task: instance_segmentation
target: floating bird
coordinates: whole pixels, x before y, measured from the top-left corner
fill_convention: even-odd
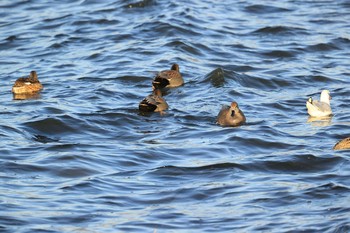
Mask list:
[[[184,80],[183,80],[182,76],[179,71],[179,65],[177,64],[173,64],[170,70],[164,70],[158,73],[153,80],[152,84],[155,89],[167,88],[171,88],[180,86],[184,84]]]
[[[149,95],[142,100],[139,105],[139,110],[143,112],[162,112],[167,109],[168,109],[168,105],[164,98],[163,99],[162,94],[160,90],[159,89],[155,89],[152,94]]]
[[[321,92],[320,101],[314,100],[313,100],[311,96],[306,103],[306,105],[308,112],[309,115],[315,117],[326,117],[332,115],[332,112],[330,104],[330,100],[331,98],[329,90],[324,90]]]
[[[37,74],[35,71],[31,71],[29,76],[27,77],[23,77],[16,80],[13,86],[12,91],[15,94],[21,94],[38,92],[43,88],[42,84],[39,82]]]
[[[335,150],[341,150],[350,149],[350,137],[346,138],[342,140],[337,143],[336,144],[333,148]]]
[[[224,105],[220,111],[217,117],[217,123],[222,126],[238,126],[243,124],[246,122],[246,118],[244,114],[239,108],[237,103],[232,101],[231,106]]]

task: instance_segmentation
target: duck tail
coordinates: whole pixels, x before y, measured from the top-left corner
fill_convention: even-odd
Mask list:
[[[142,101],[139,105],[139,110],[142,112],[154,112],[156,110],[157,106],[146,101]]]
[[[164,88],[171,83],[169,81],[168,79],[157,76],[156,76],[153,81],[152,84],[152,86],[156,89],[160,89]]]

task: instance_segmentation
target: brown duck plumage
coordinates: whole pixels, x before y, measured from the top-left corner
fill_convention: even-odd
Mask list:
[[[152,83],[152,84],[155,89],[164,88],[171,88],[180,86],[184,84],[184,80],[183,80],[182,76],[179,71],[179,65],[177,64],[173,64],[170,70],[165,70],[158,73],[155,77]]]
[[[39,80],[38,79],[37,73],[35,71],[31,71],[29,76],[17,79],[14,84],[12,90],[13,93],[16,94],[32,93],[40,91],[43,87]]]
[[[337,143],[336,144],[333,148],[335,150],[341,150],[350,149],[350,137],[346,138],[342,140]]]
[[[159,89],[155,89],[152,94],[149,95],[142,100],[139,105],[139,110],[145,112],[161,112],[167,109],[168,109],[168,105],[164,98],[163,99],[162,94],[160,90]]]
[[[232,101],[231,106],[224,105],[219,113],[217,117],[217,123],[222,126],[238,126],[244,124],[246,121],[245,115],[244,114],[239,108],[237,103]]]

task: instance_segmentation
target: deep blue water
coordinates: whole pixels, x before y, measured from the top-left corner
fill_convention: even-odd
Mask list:
[[[350,3],[345,1],[255,1],[247,0],[222,2],[208,1],[178,1],[148,0],[142,1],[84,0],[78,1],[2,0],[0,4],[0,63],[2,86],[0,94],[1,106],[0,136],[0,232],[350,232],[350,151],[333,151],[332,147],[339,140],[350,135],[349,111]],[[178,63],[185,82],[184,86],[166,91],[165,97],[170,107],[166,114],[139,114],[138,103],[151,92],[151,82],[156,72],[169,68],[174,63]],[[310,121],[304,104],[310,95],[317,99],[322,89],[331,90],[334,117],[325,121]],[[16,101],[10,91],[16,78],[27,75],[35,69],[44,88],[38,97]],[[247,118],[247,124],[236,128],[223,128],[215,124],[215,119],[222,105],[236,100]]]

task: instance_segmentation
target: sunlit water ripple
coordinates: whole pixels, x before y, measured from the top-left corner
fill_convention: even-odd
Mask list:
[[[0,155],[0,232],[350,232],[350,164],[348,151],[335,152],[331,149],[337,141],[349,135],[350,115],[348,111],[350,39],[349,35],[350,5],[347,1],[256,1],[244,0],[235,2],[146,0],[142,1],[11,1],[5,0],[0,2],[0,64],[3,83],[0,95],[2,104],[0,130],[1,140]],[[138,102],[151,92],[151,81],[157,71],[167,69],[176,61],[185,80],[185,86],[168,90],[165,97],[170,107],[165,115],[138,113]],[[16,78],[29,74],[30,70],[36,70],[45,88],[40,95],[28,100],[14,100],[10,90]],[[318,98],[321,89],[330,89],[334,115],[330,120],[309,122],[305,102],[310,95]],[[222,128],[215,124],[215,118],[222,105],[236,100],[247,117],[247,124],[236,128]]]

